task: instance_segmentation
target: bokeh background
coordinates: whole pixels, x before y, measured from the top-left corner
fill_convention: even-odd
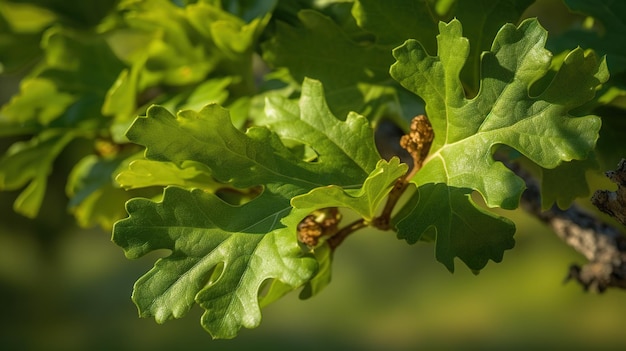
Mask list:
[[[185,318],[158,325],[152,320],[139,318],[130,298],[133,282],[151,267],[156,256],[148,256],[136,261],[126,260],[121,249],[110,242],[110,233],[102,230],[78,228],[65,209],[64,177],[80,155],[81,144],[74,144],[54,164],[58,178],[52,177],[41,216],[33,221],[15,214],[10,207],[18,192],[0,192],[0,350],[390,350],[527,350],[531,348],[569,350],[626,350],[626,292],[611,290],[602,295],[586,293],[575,282],[563,283],[570,263],[585,264],[585,259],[563,243],[541,223],[519,211],[507,212],[518,227],[516,248],[506,253],[502,264],[491,263],[478,275],[473,275],[459,262],[453,275],[434,259],[433,246],[428,244],[408,245],[389,232],[364,231],[350,237],[337,251],[333,268],[333,282],[319,295],[303,302],[293,293],[265,309],[261,326],[252,330],[243,330],[235,340],[212,340],[199,324],[201,309],[196,306]],[[538,1],[531,11],[553,34],[571,21],[559,1]],[[0,102],[5,102],[15,89],[20,77],[8,76],[0,79]],[[13,140],[0,140],[0,150],[5,150]],[[605,184],[596,176],[594,182]]]
[[[516,248],[506,253],[502,264],[490,263],[477,277],[459,263],[453,275],[433,259],[433,246],[425,244],[410,246],[396,239],[390,232],[360,232],[349,238],[337,251],[332,283],[319,295],[303,302],[294,293],[264,309],[261,327],[242,331],[235,340],[212,340],[199,324],[201,309],[196,306],[185,318],[158,325],[151,319],[139,319],[130,297],[133,282],[153,265],[154,255],[134,262],[126,260],[121,250],[109,241],[109,233],[96,230],[82,230],[69,225],[59,232],[52,232],[58,223],[72,223],[56,202],[50,202],[49,221],[26,222],[5,208],[0,233],[0,297],[2,304],[0,343],[3,350],[317,350],[446,350],[489,349],[526,350],[531,348],[583,350],[626,349],[626,292],[610,291],[602,295],[586,294],[576,283],[563,284],[570,262],[584,263],[584,259],[564,244],[541,224],[521,213],[511,213],[519,228]]]

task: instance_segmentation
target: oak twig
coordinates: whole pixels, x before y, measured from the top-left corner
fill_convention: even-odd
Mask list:
[[[408,185],[408,183],[421,168],[430,150],[430,147],[434,138],[434,133],[431,125],[428,119],[425,115],[418,115],[412,119],[409,134],[403,136],[400,140],[400,146],[408,152],[413,160],[413,164],[409,173],[397,180],[389,194],[387,201],[380,216],[373,221],[373,225],[382,230],[390,230],[390,225],[392,212]]]
[[[363,219],[357,220],[338,231],[333,233],[328,237],[327,242],[333,252],[349,235],[358,230],[371,225],[381,230],[390,230],[391,215],[394,209],[402,195],[407,188],[409,181],[422,166],[429,152],[434,137],[434,133],[430,123],[425,115],[420,115],[415,117],[412,121],[409,134],[403,136],[400,140],[400,146],[408,152],[414,161],[410,172],[397,180],[389,193],[384,207],[380,215],[375,218],[369,223]],[[324,235],[323,225],[320,227],[315,221],[313,216],[309,216],[302,221],[299,226],[299,240],[311,247],[317,244],[318,238]]]
[[[337,247],[351,234],[356,231],[360,229],[369,226],[364,219],[360,219],[353,222],[347,226],[338,231],[337,233],[330,237],[327,241],[333,253]]]
[[[521,204],[522,208],[545,223],[567,244],[586,257],[589,262],[582,266],[574,264],[570,267],[566,280],[575,279],[587,290],[598,292],[603,292],[610,287],[626,289],[626,239],[622,234],[620,230],[603,222],[596,217],[574,204],[566,210],[562,210],[555,206],[548,210],[542,212],[541,205],[540,188],[536,180],[527,171],[516,165],[508,166],[526,181],[527,189],[522,195]]]

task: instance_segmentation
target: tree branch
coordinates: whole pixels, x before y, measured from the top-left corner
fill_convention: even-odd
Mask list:
[[[509,165],[517,174],[525,180],[528,189],[522,194],[521,204],[522,208],[545,223],[566,243],[585,256],[590,262],[582,266],[572,264],[566,280],[575,279],[587,290],[598,292],[603,292],[610,287],[626,289],[626,239],[618,228],[611,226],[574,204],[566,210],[562,210],[555,206],[546,211],[542,211],[541,206],[540,188],[538,182],[526,171],[517,165]]]

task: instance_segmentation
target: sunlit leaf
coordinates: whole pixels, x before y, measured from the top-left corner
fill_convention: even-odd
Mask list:
[[[504,26],[494,41],[492,51],[483,55],[480,94],[470,100],[465,97],[459,74],[469,49],[469,43],[462,36],[460,23],[455,20],[447,24],[440,24],[438,56],[429,56],[418,42],[410,40],[393,52],[398,61],[391,67],[391,74],[407,88],[422,97],[426,103],[426,111],[435,132],[435,138],[427,162],[414,179],[418,185],[434,182],[442,182],[451,186],[478,190],[484,197],[488,205],[511,209],[516,207],[524,187],[523,181],[501,163],[493,160],[492,151],[499,143],[510,146],[543,168],[553,168],[565,161],[586,158],[595,145],[601,123],[597,116],[573,117],[568,112],[593,97],[595,89],[609,78],[605,61],[576,48],[569,54],[548,88],[537,96],[530,96],[528,92],[531,84],[545,75],[549,67],[551,55],[544,47],[546,33],[536,20],[526,20],[518,27],[511,25]],[[577,84],[570,83],[574,76]]]
[[[369,176],[365,181],[362,187],[357,189],[344,189],[338,186],[333,185],[317,188],[306,194],[294,197],[291,201],[292,206],[296,208],[301,208],[310,209],[309,213],[317,209],[331,207],[342,207],[349,208],[355,211],[363,218],[368,221],[373,220],[380,210],[380,206],[399,178],[406,173],[408,166],[405,164],[400,164],[398,158],[394,158],[389,162],[382,160],[378,163],[377,167]]]
[[[206,308],[201,323],[215,338],[232,338],[241,327],[253,328],[260,323],[259,291],[263,284],[273,281],[272,287],[262,300],[264,305],[288,291],[308,285],[306,296],[316,292],[323,286],[329,271],[326,264],[322,275],[317,275],[318,261],[298,244],[296,226],[309,213],[292,209],[290,199],[316,188],[334,184],[347,187],[361,186],[375,168],[379,158],[373,144],[373,133],[365,117],[352,114],[343,122],[332,115],[325,103],[321,83],[306,79],[299,104],[286,99],[270,108],[273,123],[269,126],[282,136],[305,143],[319,154],[317,162],[307,162],[298,157],[282,143],[277,134],[264,127],[253,127],[242,133],[231,124],[228,111],[216,105],[209,105],[199,111],[184,110],[175,116],[162,107],[152,106],[145,117],[137,119],[127,134],[129,139],[146,147],[146,157],[150,160],[141,163],[149,173],[155,169],[171,176],[183,176],[186,169],[205,172],[224,185],[239,188],[264,186],[263,193],[241,205],[228,204],[215,195],[199,189],[187,190],[175,187],[166,188],[162,201],[156,202],[143,199],[132,199],[127,206],[130,217],[115,224],[113,240],[124,249],[129,258],[136,258],[156,249],[170,249],[172,254],[157,261],[155,267],[137,282],[133,296],[142,316],[153,316],[159,322],[183,316],[195,302]],[[121,173],[131,180],[141,174]],[[190,185],[184,177],[178,184]],[[399,166],[395,160],[396,171],[406,169]],[[172,165],[181,168],[171,173]],[[157,167],[157,161],[165,164]]]
[[[391,74],[406,88],[420,96],[426,102],[426,111],[436,136],[424,165],[411,181],[419,187],[411,200],[418,205],[412,210],[405,210],[397,219],[398,236],[412,242],[419,240],[427,229],[432,228],[436,237],[436,257],[452,271],[453,267],[452,257],[458,256],[472,269],[481,269],[488,259],[499,261],[504,250],[512,247],[512,224],[475,206],[468,195],[473,191],[479,191],[489,207],[517,208],[525,182],[493,157],[494,149],[501,144],[513,148],[540,167],[552,169],[567,161],[585,159],[594,148],[600,126],[600,119],[596,116],[574,117],[568,112],[592,98],[597,87],[608,79],[606,63],[591,53],[576,48],[566,57],[560,69],[545,90],[537,96],[529,95],[530,86],[549,71],[551,53],[544,48],[547,32],[534,20],[526,20],[518,27],[506,24],[498,33],[490,51],[482,55],[480,90],[476,97],[468,100],[460,80],[460,73],[469,54],[469,42],[463,36],[460,22],[454,20],[447,24],[440,23],[437,56],[430,56],[419,42],[412,39],[393,51],[397,61],[391,68]],[[431,214],[431,209],[439,208],[437,217]]]

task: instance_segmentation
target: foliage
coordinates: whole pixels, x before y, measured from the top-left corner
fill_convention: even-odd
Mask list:
[[[304,299],[317,294],[331,279],[332,258],[339,244],[354,231],[366,227],[393,232],[406,242],[434,241],[436,259],[453,272],[455,256],[477,273],[491,260],[499,263],[514,243],[514,224],[489,208],[516,209],[526,183],[506,166],[516,161],[542,177],[542,205],[566,207],[589,192],[584,174],[610,151],[623,151],[616,141],[596,149],[596,141],[611,131],[601,128],[600,112],[623,111],[623,52],[611,45],[624,29],[622,20],[573,0],[568,5],[604,22],[607,34],[599,40],[596,33],[569,32],[551,42],[538,20],[521,18],[532,1],[436,0],[383,2],[371,0],[349,2],[283,1],[97,1],[98,15],[84,7],[45,1],[0,1],[0,69],[25,74],[18,93],[0,109],[0,136],[16,138],[0,160],[0,190],[22,190],[13,206],[17,212],[33,218],[39,213],[55,158],[82,139],[92,143],[67,177],[68,206],[80,225],[113,228],[113,241],[132,259],[163,249],[170,251],[136,282],[132,296],[142,317],[153,316],[159,323],[184,316],[196,302],[205,309],[201,324],[215,338],[234,338],[241,327],[253,328],[261,322],[260,308],[299,288]],[[408,134],[412,116],[425,112],[435,137],[409,165],[397,157],[381,157],[376,146],[389,138],[375,138],[377,128],[388,120]],[[609,1],[613,13],[624,13],[624,6]],[[19,20],[28,15],[30,26]],[[618,74],[609,80],[609,68]]]

